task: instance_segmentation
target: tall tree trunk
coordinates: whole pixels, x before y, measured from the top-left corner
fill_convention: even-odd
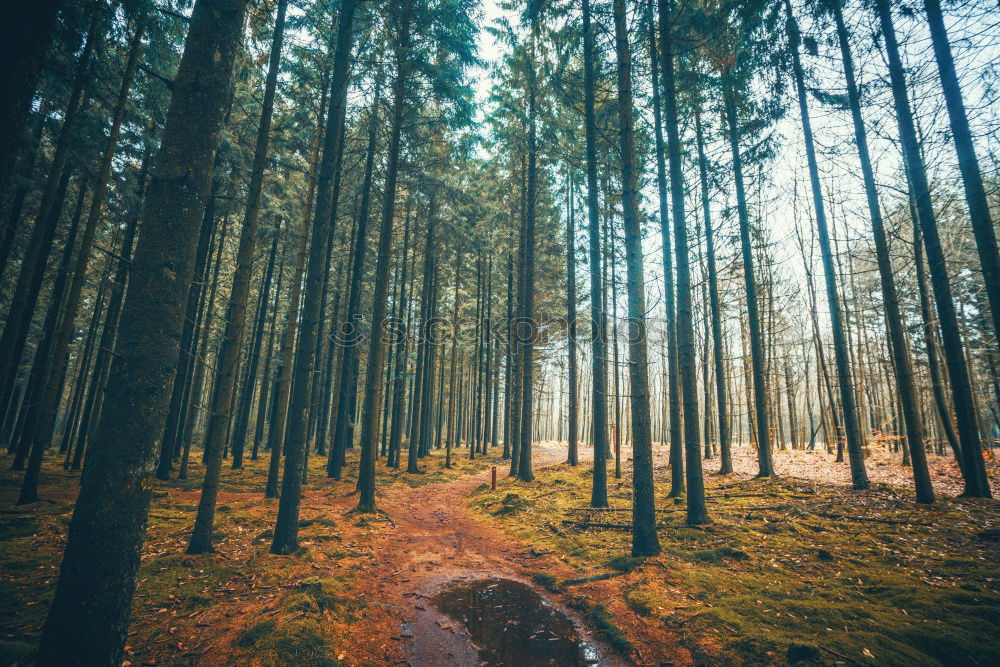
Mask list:
[[[380,98],[379,82],[377,82],[370,112],[366,152],[366,157],[359,212],[354,237],[352,242],[353,252],[349,277],[349,287],[345,321],[348,330],[356,335],[361,315],[361,292],[367,248],[373,174],[375,157]],[[350,407],[357,392],[357,371],[360,340],[339,340],[343,349],[340,373],[335,392],[337,397],[336,418],[327,469],[327,477],[340,480],[346,450],[354,438],[353,417]]]
[[[613,0],[617,65],[618,111],[622,162],[622,193],[626,259],[629,326],[629,368],[631,404],[633,475],[632,554],[635,558],[657,555],[660,551],[656,527],[651,434],[650,425],[646,323],[646,313],[639,213],[639,195],[635,159],[631,53],[628,38],[625,0]]]
[[[423,257],[424,262],[423,269],[420,312],[417,324],[417,334],[418,356],[412,396],[413,400],[408,442],[407,472],[413,474],[421,472],[418,465],[418,461],[425,416],[423,406],[426,399],[427,379],[431,371],[428,362],[428,323],[431,317],[431,305],[434,264],[433,250],[434,246],[434,227],[436,223],[434,216],[434,200],[432,196],[427,222],[427,231]]]
[[[54,599],[42,632],[37,665],[121,663],[152,491],[148,478],[154,464],[156,439],[162,431],[179,351],[177,338],[182,324],[184,299],[191,278],[200,217],[209,194],[213,160],[231,94],[233,65],[242,33],[246,0],[199,0],[193,11],[184,51],[174,83],[172,100],[143,216],[142,233],[132,265],[132,285],[123,309],[122,326],[98,436],[101,445],[90,453],[69,530],[69,536]]]
[[[725,81],[729,74],[723,74],[725,113],[733,165],[740,233],[741,249],[750,339],[754,404],[756,419],[756,437],[758,452],[758,477],[774,477],[771,450],[765,379],[761,325],[757,296],[757,288],[750,232],[750,224],[744,184],[740,146],[740,129],[738,123],[735,93],[731,82]]]
[[[924,433],[914,381],[912,363],[902,321],[902,317],[881,213],[861,110],[860,96],[856,82],[848,35],[839,0],[834,0],[832,4],[844,69],[856,143],[865,186],[866,197],[875,241],[877,261],[888,333],[892,352],[898,398],[902,413],[915,483],[917,501],[921,503],[933,502],[934,496],[924,450]]]
[[[964,187],[970,220],[976,242],[993,324],[994,344],[1000,343],[1000,261],[994,224],[992,219],[958,78],[939,0],[924,0],[933,48],[936,59],[958,159],[958,164]]]
[[[446,456],[445,467],[451,469],[451,450],[455,428],[455,420],[457,416],[455,407],[456,397],[456,379],[458,355],[458,323],[460,304],[460,285],[462,250],[456,243],[454,271],[454,284],[452,326],[452,341],[450,365],[449,396],[448,402],[449,406],[449,414],[448,437],[446,441]],[[508,285],[510,285],[511,273],[508,271]],[[509,359],[508,361],[508,392],[509,390]],[[510,290],[508,286],[508,299],[510,295]]]
[[[603,293],[601,269],[599,202],[597,170],[597,132],[595,116],[595,40],[591,18],[590,0],[582,0],[582,7],[585,73],[584,84],[587,189],[587,199],[589,238],[589,265],[591,292],[592,391],[594,469],[592,482],[591,507],[607,507],[607,413],[606,316],[599,297]]]
[[[800,34],[798,26],[792,14],[789,0],[785,0],[786,15],[786,29],[789,37],[793,74],[795,80],[814,208],[825,281],[840,391],[846,442],[850,463],[853,488],[859,491],[868,488],[869,483],[864,461],[851,369],[842,311],[837,286],[831,246],[808,107],[804,76],[799,53]]]
[[[875,0],[888,58],[890,80],[908,180],[912,189],[918,217],[923,233],[944,345],[944,352],[951,381],[958,427],[958,432],[964,463],[962,469],[965,485],[963,495],[974,497],[992,497],[985,470],[968,367],[966,361],[943,251],[939,237],[926,174],[907,94],[903,68],[897,44],[888,0]]]
[[[428,321],[423,327],[424,331],[423,338],[426,342],[425,365],[420,405],[420,419],[416,445],[418,457],[429,455],[429,447],[431,435],[434,398],[433,389],[433,381],[436,358],[436,340],[434,330],[438,300],[439,274],[438,264],[436,258],[432,257],[432,278],[428,301]],[[436,215],[431,215],[430,220],[432,227],[436,224]]]
[[[652,0],[648,0],[650,29],[649,40],[653,95],[654,129],[656,152],[657,178],[664,285],[663,289],[667,334],[667,382],[666,399],[668,403],[669,425],[669,459],[671,471],[671,486],[668,497],[678,497],[685,489],[684,458],[681,438],[682,420],[679,392],[676,317],[672,247],[669,218],[669,201],[667,192],[666,155],[661,106],[661,91],[665,91],[666,73],[660,74],[661,63],[666,66],[666,53],[658,53],[653,32]],[[660,43],[666,45],[668,39],[669,23],[668,6],[663,2],[658,2]]]
[[[521,339],[520,344],[522,370],[521,375],[522,405],[519,440],[518,479],[524,482],[533,481],[532,449],[533,431],[533,370],[534,362],[533,347],[535,331],[534,312],[536,208],[537,190],[537,83],[536,64],[537,16],[532,22],[530,40],[530,53],[528,57],[527,95],[528,113],[526,212],[524,220],[524,241],[523,286],[520,303],[522,321],[528,323],[528,335]]]
[[[257,414],[255,421],[254,438],[251,459],[257,460],[261,443],[263,442],[265,427],[271,400],[270,390],[272,386],[272,363],[274,351],[274,340],[277,328],[277,314],[280,303],[287,251],[283,249],[275,290],[274,303],[271,309],[270,323],[267,340],[265,344],[265,358]]]
[[[913,232],[914,263],[919,299],[919,308],[921,316],[922,330],[928,364],[929,376],[936,411],[946,438],[959,467],[964,466],[964,460],[955,430],[952,415],[946,395],[947,381],[940,366],[940,356],[931,303],[930,289],[924,264],[922,235],[911,196],[910,204]]]
[[[329,98],[330,102],[324,145],[317,184],[317,201],[311,236],[302,318],[292,377],[287,420],[285,469],[271,552],[278,554],[291,554],[298,549],[298,518],[301,494],[302,468],[305,457],[307,416],[311,375],[314,367],[321,296],[326,254],[325,241],[329,237],[334,201],[340,195],[331,188],[343,137],[343,112],[347,93],[353,36],[353,22],[358,0],[341,0],[338,15],[338,29]],[[272,457],[276,453],[272,443]]]
[[[287,0],[279,0],[272,39],[268,69],[245,211],[236,258],[236,266],[231,289],[229,315],[225,327],[216,364],[217,372],[205,441],[205,474],[195,523],[187,553],[192,554],[213,552],[212,535],[224,446],[231,419],[232,404],[242,341],[244,337],[247,306],[261,204],[264,173],[267,162],[270,130],[283,38]],[[241,467],[245,440],[245,430],[233,445],[234,467]],[[271,257],[273,263],[274,248]]]
[[[502,460],[509,460],[511,456],[511,442],[512,380],[512,368],[514,363],[512,327],[514,298],[513,285],[513,256],[508,253],[507,270],[506,315],[506,336],[504,394],[503,435],[504,445],[502,453]],[[457,323],[455,329],[457,333]]]
[[[577,371],[577,310],[575,245],[576,243],[574,207],[573,175],[568,178],[567,197],[568,210],[566,239],[567,251],[567,361],[568,407],[567,462],[574,467],[579,463],[577,436],[578,424]]]
[[[309,162],[310,166],[306,199],[293,272],[289,305],[285,315],[285,325],[279,345],[280,350],[272,395],[271,419],[268,425],[267,446],[270,451],[265,498],[277,498],[281,458],[287,445],[284,437],[290,392],[291,372],[295,350],[304,270],[309,238],[310,224],[320,164],[320,148],[325,139],[324,129],[330,119],[325,119],[329,98],[329,71],[324,71],[321,81],[321,94],[316,116],[316,127],[314,131]],[[341,118],[335,121],[341,126],[344,122],[343,105],[341,107]],[[339,161],[342,156],[342,149],[335,158]]]
[[[187,397],[183,425],[181,465],[178,474],[178,479],[186,479],[191,447],[194,439],[194,433],[201,420],[200,413],[207,411],[203,404],[205,380],[210,368],[208,360],[212,326],[215,315],[216,297],[220,283],[221,260],[229,227],[229,203],[227,202],[222,218],[221,227],[216,234],[214,254],[215,258],[208,295],[195,330],[200,332],[200,340],[194,341],[197,347],[192,385]],[[210,199],[205,218],[214,219],[214,205]]]
[[[270,293],[277,254],[280,231],[276,226],[273,232],[272,244],[258,296],[257,312],[252,333],[250,348],[247,352],[247,370],[242,389],[239,393],[239,403],[237,408],[231,441],[232,455],[232,469],[242,469],[244,453],[255,391],[258,384],[258,370],[267,312],[270,300]],[[266,374],[262,383],[262,387],[267,385]]]
[[[395,10],[398,30],[395,46],[397,70],[393,88],[393,113],[388,150],[385,176],[384,197],[375,274],[370,342],[367,363],[364,400],[361,415],[361,450],[358,479],[359,512],[375,512],[375,439],[378,431],[379,407],[382,390],[381,381],[385,350],[383,335],[387,305],[388,277],[392,240],[392,232],[400,157],[401,132],[410,66],[411,33],[412,7],[410,0],[403,0],[402,6]]]
[[[618,313],[618,281],[617,252],[615,246],[616,239],[610,231],[611,223],[609,214],[604,221],[604,240],[605,250],[610,256],[609,266],[611,289],[611,313],[610,318],[612,337],[611,344],[612,348],[611,363],[613,378],[613,388],[614,398],[612,411],[614,416],[612,436],[615,464],[615,470],[614,475],[616,479],[621,479],[621,440],[622,436],[621,419],[621,372],[619,336],[620,321]]]
[[[521,203],[517,263],[517,277],[514,306],[515,319],[512,323],[509,333],[512,343],[513,361],[511,414],[510,416],[511,450],[509,476],[516,476],[519,468],[521,430],[520,426],[523,406],[523,393],[522,384],[523,376],[522,347],[521,340],[522,332],[521,321],[524,281],[524,263],[527,199],[526,161],[523,154],[520,159],[521,185]]]
[[[694,114],[700,178],[702,207],[705,227],[707,272],[711,313],[712,339],[717,402],[718,432],[721,466],[718,474],[726,475],[733,472],[727,394],[727,381],[725,365],[721,309],[719,294],[713,224],[711,219],[707,164],[701,120],[700,109],[696,109]]]
[[[327,442],[332,414],[334,394],[332,385],[338,356],[338,351],[335,338],[339,325],[338,319],[341,312],[341,301],[347,288],[346,281],[346,260],[341,258],[338,262],[333,282],[336,292],[328,315],[329,325],[329,333],[325,336],[324,367],[318,375],[320,384],[320,395],[317,403],[319,413],[316,427],[315,438],[317,453],[321,455],[327,454]]]
[[[492,355],[492,328],[493,270],[493,257],[491,253],[488,259],[487,268],[486,309],[484,324],[484,345],[485,365],[483,383],[484,387],[483,391],[484,413],[482,431],[482,445],[481,450],[483,454],[487,454],[490,437],[490,426],[493,407],[491,403],[492,371],[493,360]]]
[[[474,397],[474,413],[471,420],[472,424],[473,436],[469,444],[469,459],[473,461],[478,450],[481,415],[480,407],[482,392],[482,381],[483,349],[483,315],[485,296],[483,286],[483,266],[481,250],[476,257],[476,288],[475,319],[476,324],[475,337],[475,355],[474,366],[476,378],[474,384],[471,389]],[[418,358],[417,378],[421,378],[423,355],[423,346],[421,346],[421,354]]]
[[[399,467],[402,432],[402,422],[405,393],[409,322],[409,301],[412,291],[412,281],[409,277],[409,269],[408,256],[410,248],[410,204],[408,203],[404,223],[404,233],[401,264],[402,268],[400,282],[401,305],[399,316],[400,335],[396,344],[394,382],[392,389],[392,410],[389,437],[389,451],[387,466],[395,468]],[[450,456],[446,462],[450,465]]]
[[[68,468],[71,453],[70,446],[76,434],[83,405],[83,400],[91,380],[91,367],[94,360],[94,347],[97,341],[109,287],[111,282],[110,275],[113,264],[109,257],[105,274],[109,279],[101,283],[97,290],[96,296],[86,329],[87,333],[81,353],[78,358],[78,365],[73,386],[68,413],[61,426],[53,436],[53,440],[59,438],[59,453],[65,453],[64,468]]]
[[[678,361],[683,403],[686,464],[685,475],[687,486],[687,525],[700,525],[709,522],[705,501],[701,457],[700,427],[698,422],[697,361],[693,323],[689,249],[684,196],[684,189],[673,58],[673,37],[669,19],[669,0],[660,0],[660,7],[665,118],[666,125],[675,241],[675,251],[677,274],[677,317],[676,328]]]
[[[212,238],[215,231],[215,204],[221,184],[220,171],[220,154],[217,153],[213,170],[216,174],[213,180],[213,187],[202,220],[195,260],[194,276],[187,294],[186,310],[180,344],[181,355],[173,385],[170,405],[162,438],[156,474],[157,479],[165,481],[169,480],[176,449],[181,444],[185,417],[187,413],[185,402],[190,396],[191,375],[195,368],[198,331],[196,327],[203,287],[208,270]]]

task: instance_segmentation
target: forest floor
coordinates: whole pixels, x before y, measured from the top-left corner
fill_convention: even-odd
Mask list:
[[[267,456],[239,471],[224,471],[217,521],[216,555],[184,555],[197,504],[201,470],[195,465],[190,479],[157,484],[127,647],[129,665],[476,664],[465,629],[435,611],[431,597],[450,581],[499,576],[528,583],[575,621],[583,638],[600,642],[604,664],[774,663],[835,664],[1000,664],[1000,527],[997,501],[955,499],[955,474],[943,458],[931,457],[940,502],[927,509],[914,505],[903,468],[877,452],[868,461],[874,488],[858,493],[845,488],[847,464],[833,464],[827,453],[776,452],[780,480],[752,480],[752,457],[738,449],[735,476],[706,476],[712,524],[697,529],[684,526],[684,505],[667,499],[669,470],[657,470],[661,555],[641,561],[629,558],[630,461],[623,461],[624,479],[609,478],[610,511],[588,510],[591,467],[563,465],[564,448],[536,444],[536,481],[528,485],[505,477],[507,464],[490,455],[469,462],[466,451],[456,453],[453,470],[444,470],[442,452],[421,461],[425,473],[411,476],[379,467],[379,515],[356,515],[353,471],[341,482],[324,478],[322,457],[314,457],[300,517],[300,551],[291,557],[268,554],[276,501],[262,499]],[[5,470],[0,476],[0,665],[30,660],[54,585],[78,479],[53,465],[45,470],[41,504],[15,506],[18,476]],[[498,490],[488,487],[490,465],[499,467]]]

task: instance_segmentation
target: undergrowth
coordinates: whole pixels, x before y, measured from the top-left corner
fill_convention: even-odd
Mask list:
[[[247,662],[264,665],[303,664],[335,664],[340,631],[362,608],[346,596],[345,587],[358,563],[367,563],[375,555],[342,535],[337,522],[354,520],[329,511],[326,498],[342,499],[353,493],[356,481],[356,452],[350,452],[343,480],[328,480],[325,474],[326,457],[311,455],[299,525],[300,550],[293,559],[269,555],[278,500],[263,498],[269,456],[265,453],[257,461],[247,459],[241,471],[223,467],[215,526],[215,554],[192,556],[184,554],[195,517],[203,473],[199,453],[191,456],[188,479],[155,483],[148,530],[138,580],[125,658],[133,664],[195,663],[213,651],[243,655]],[[65,472],[52,457],[43,467],[42,502],[22,507],[13,504],[21,477],[0,464],[0,665],[28,662],[34,657],[38,635],[52,596],[80,474]],[[443,451],[420,460],[422,475],[408,475],[404,472],[377,465],[377,489],[406,484],[412,487],[446,481],[488,469],[491,459],[453,455],[451,470],[445,468]],[[316,570],[335,564],[338,576],[314,582]]]
[[[630,558],[630,492],[628,481],[609,480],[610,510],[589,510],[591,472],[585,464],[574,469],[561,464],[538,472],[532,485],[505,479],[495,492],[480,487],[469,497],[471,509],[541,550],[548,550],[583,575],[614,571],[626,573],[594,585],[594,591],[611,591],[617,599],[601,600],[631,642],[650,629],[651,620],[690,649],[696,661],[711,664],[803,661],[815,664],[1000,664],[1000,557],[994,540],[997,504],[993,501],[942,499],[930,508],[917,508],[907,493],[884,486],[866,493],[792,480],[740,480],[731,476],[706,478],[711,525],[686,527],[684,505],[666,499],[670,475],[657,476],[658,522],[662,554],[640,563]],[[561,583],[549,574],[535,575],[536,583],[559,591]],[[517,513],[502,512],[508,495],[516,493],[522,506]],[[604,635],[599,618],[590,615],[588,620]],[[624,622],[623,611],[643,621]]]

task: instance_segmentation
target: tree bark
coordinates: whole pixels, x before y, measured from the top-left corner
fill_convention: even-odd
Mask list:
[[[958,164],[964,187],[970,220],[976,242],[993,324],[994,344],[1000,342],[1000,261],[994,224],[992,219],[958,78],[939,0],[924,0],[933,48],[936,59],[958,159]]]
[[[912,189],[918,218],[923,233],[944,345],[945,357],[952,385],[959,437],[964,463],[962,469],[965,485],[963,495],[971,497],[992,497],[985,470],[968,367],[965,356],[943,251],[939,237],[926,174],[913,121],[905,82],[904,73],[891,16],[888,0],[875,0],[888,58],[890,80],[908,180]]]
[[[377,82],[370,113],[364,172],[359,212],[354,236],[347,305],[345,316],[345,328],[341,332],[349,332],[349,337],[339,341],[343,349],[340,373],[335,392],[337,397],[336,418],[327,469],[327,477],[340,480],[346,451],[349,442],[353,442],[354,432],[354,416],[350,409],[357,392],[357,375],[359,347],[361,342],[357,335],[360,322],[360,299],[367,248],[373,174],[375,157],[380,98],[379,84]]]
[[[833,0],[832,5],[844,69],[856,143],[865,186],[866,197],[875,242],[877,262],[895,375],[897,395],[902,414],[914,477],[917,501],[921,503],[930,503],[935,500],[924,449],[924,433],[914,381],[911,358],[902,322],[902,317],[884,228],[861,110],[861,106],[847,31],[843,18],[839,0]]]
[[[392,243],[392,232],[397,182],[399,172],[401,133],[410,64],[412,5],[410,0],[403,0],[402,6],[397,9],[398,32],[395,46],[397,71],[393,87],[393,113],[387,157],[383,205],[373,293],[373,308],[371,320],[371,335],[367,363],[364,400],[361,415],[361,450],[358,479],[359,502],[358,512],[375,512],[375,468],[376,450],[375,439],[378,432],[379,407],[382,391],[381,380],[385,351],[384,331],[386,315],[389,265]]]
[[[302,318],[291,383],[286,432],[286,455],[278,513],[271,550],[274,554],[290,554],[298,549],[298,520],[303,472],[302,468],[306,455],[306,432],[310,382],[316,355],[318,322],[326,253],[325,245],[332,222],[331,210],[340,192],[334,192],[332,186],[343,137],[343,112],[347,93],[353,36],[353,22],[358,0],[341,0],[338,19],[339,23],[329,97],[330,102],[323,153],[317,184],[317,201],[311,236]],[[272,457],[276,453],[272,443]]]
[[[531,29],[531,53],[528,57],[527,95],[528,99],[528,163],[527,172],[528,186],[526,192],[524,224],[524,261],[521,267],[523,282],[520,303],[520,322],[527,325],[526,335],[518,337],[521,367],[521,416],[518,439],[517,478],[523,482],[531,482],[535,477],[531,457],[531,446],[534,435],[534,339],[536,332],[534,317],[535,307],[535,238],[536,202],[538,194],[538,151],[537,128],[535,43],[537,39],[537,26],[533,23]]]
[[[200,217],[209,194],[213,161],[231,91],[233,66],[242,32],[246,0],[200,0],[194,7],[164,131],[143,216],[141,236],[132,265],[132,285],[124,305],[120,335],[98,436],[101,446],[91,450],[69,530],[69,536],[54,599],[44,626],[36,665],[120,664],[151,498],[156,439],[162,431],[179,351],[177,338],[181,328],[184,299],[191,277]]]
[[[699,172],[706,241],[706,254],[709,294],[711,311],[712,339],[717,403],[718,433],[721,464],[719,474],[723,475],[732,473],[732,453],[729,424],[727,382],[725,364],[721,309],[719,294],[713,224],[710,213],[707,165],[701,121],[700,110],[696,109],[694,114],[699,167]]]
[[[245,322],[252,271],[252,262],[256,244],[264,174],[267,161],[272,116],[283,38],[287,0],[279,0],[273,34],[263,102],[257,135],[247,200],[236,259],[236,267],[231,288],[229,316],[225,328],[216,365],[217,372],[205,441],[205,474],[195,523],[187,553],[192,554],[214,552],[212,537],[215,509],[224,448],[231,417],[240,351],[245,333]],[[239,440],[232,443],[234,468],[241,467],[245,441],[245,429]]]
[[[633,471],[632,556],[641,557],[656,555],[661,551],[656,529],[651,433],[650,426],[646,321],[646,313],[639,213],[639,197],[635,158],[631,52],[628,38],[625,0],[614,0],[613,6],[617,63],[618,110],[622,165],[622,195],[626,258],[629,326],[629,375],[630,379]]]
[[[687,525],[699,525],[709,522],[705,501],[701,456],[700,427],[698,422],[697,361],[693,321],[688,234],[684,198],[685,194],[682,168],[673,56],[673,37],[669,19],[669,0],[660,0],[660,6],[665,114],[675,241],[675,253],[677,273],[677,318],[676,327],[678,362],[683,403],[684,427],[685,475],[687,486]]]
[[[653,75],[653,93],[654,127],[656,143],[657,177],[664,279],[664,304],[667,332],[667,395],[669,418],[669,458],[671,473],[671,486],[668,497],[676,497],[685,492],[684,453],[681,434],[683,425],[679,388],[675,292],[674,280],[673,255],[669,218],[669,201],[667,193],[666,154],[661,108],[661,92],[665,92],[666,82],[666,53],[657,53],[655,41],[650,35],[651,71]],[[667,44],[669,27],[669,11],[665,2],[658,2],[660,44]],[[661,63],[664,70],[660,75]]]
[[[395,468],[399,468],[403,410],[405,399],[406,374],[409,331],[409,301],[412,291],[408,259],[410,244],[410,209],[408,204],[404,224],[404,234],[401,266],[400,291],[401,305],[399,315],[400,337],[396,344],[394,377],[391,420],[389,438],[389,454],[387,460],[387,466]],[[450,467],[450,439],[446,461],[446,467]],[[449,439],[453,432],[449,429]]]
[[[789,0],[785,0],[786,15],[786,29],[789,37],[793,74],[795,80],[810,181],[824,273],[842,407],[846,441],[850,464],[853,489],[859,490],[867,489],[869,485],[866,469],[854,393],[855,387],[852,376],[844,323],[837,286],[831,246],[808,107],[804,76],[798,49],[801,38],[798,26],[792,14]]]
[[[578,426],[577,369],[577,322],[576,309],[577,305],[575,245],[576,241],[573,177],[569,175],[567,202],[568,209],[566,238],[567,252],[567,362],[568,406],[567,461],[572,467],[579,464],[577,434]]]
[[[585,75],[584,80],[587,198],[589,241],[589,266],[591,290],[592,392],[594,472],[592,482],[591,507],[607,507],[607,380],[606,357],[606,314],[599,299],[603,291],[602,282],[600,243],[599,196],[597,172],[597,132],[595,114],[595,41],[591,19],[590,0],[582,0],[582,9]]]
[[[730,82],[725,81],[728,75],[724,73],[724,99],[729,143],[732,157],[739,223],[741,248],[750,340],[754,405],[756,417],[756,436],[758,448],[758,477],[773,477],[774,473],[771,450],[765,379],[761,325],[757,296],[757,288],[750,232],[750,224],[743,177],[742,158],[740,151],[740,129],[738,123],[735,93]]]
[[[248,351],[247,369],[242,388],[239,393],[239,402],[232,430],[231,444],[232,454],[232,469],[239,469],[243,467],[244,454],[255,390],[258,384],[258,371],[266,317],[269,304],[280,231],[276,226],[273,232],[272,244],[258,296],[257,312],[253,328],[250,347]],[[266,378],[261,384],[262,388],[267,385]]]

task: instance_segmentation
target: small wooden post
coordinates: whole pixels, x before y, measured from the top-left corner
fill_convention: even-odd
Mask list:
[[[496,490],[497,486],[497,468],[494,464],[491,471],[491,490]]]

